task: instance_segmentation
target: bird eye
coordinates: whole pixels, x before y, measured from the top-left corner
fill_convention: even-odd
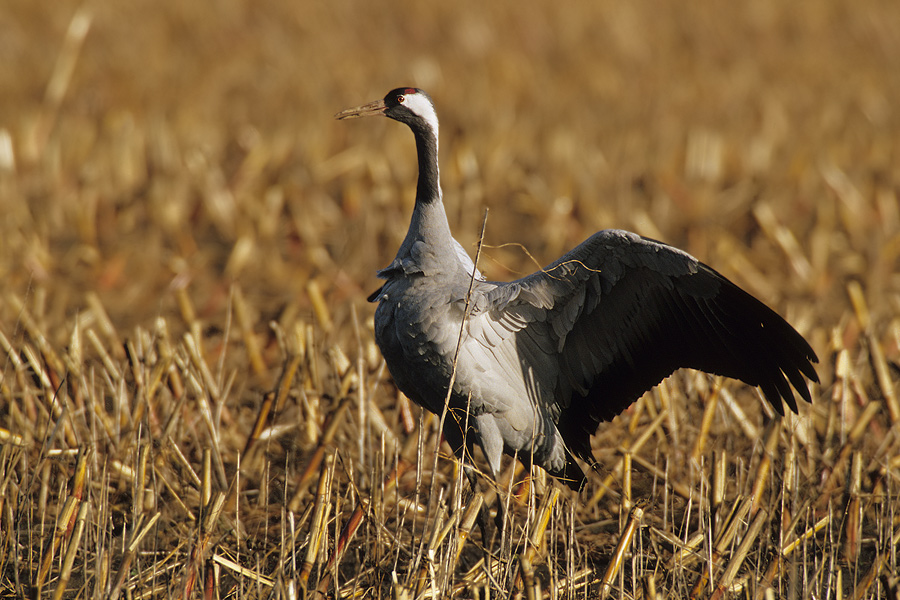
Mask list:
[[[405,101],[405,96],[401,95],[399,95],[398,97],[397,95],[396,101],[401,104]]]

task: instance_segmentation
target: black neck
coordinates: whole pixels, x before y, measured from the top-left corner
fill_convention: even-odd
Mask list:
[[[429,128],[410,125],[415,135],[418,159],[418,177],[416,197],[416,203],[429,204],[436,201],[440,201],[441,195],[440,190],[438,156],[438,148],[436,134]]]

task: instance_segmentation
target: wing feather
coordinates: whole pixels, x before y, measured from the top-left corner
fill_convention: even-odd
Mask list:
[[[797,411],[791,385],[808,401],[810,397],[804,376],[816,382],[815,354],[803,337],[773,311],[710,268],[680,250],[627,232],[602,230],[551,265],[523,279],[491,288],[476,305],[476,311],[515,339],[523,376],[534,378],[545,396],[533,399],[549,411],[572,452],[590,461],[590,438],[601,421],[610,419],[679,367],[688,367],[735,378],[760,387],[767,400],[781,414],[784,404]]]

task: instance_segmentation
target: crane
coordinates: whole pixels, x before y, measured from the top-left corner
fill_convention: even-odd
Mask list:
[[[443,435],[464,465],[469,465],[473,443],[479,444],[493,476],[498,477],[503,453],[518,457],[526,466],[536,465],[577,491],[587,480],[575,457],[594,466],[590,440],[602,421],[609,421],[675,370],[685,367],[737,379],[759,388],[774,410],[783,415],[785,406],[798,412],[792,386],[806,402],[812,401],[806,379],[817,383],[816,354],[804,338],[775,312],[704,263],[677,248],[622,230],[600,230],[549,266],[513,282],[486,282],[462,246],[452,237],[442,199],[438,159],[439,124],[433,101],[422,89],[395,88],[382,99],[337,113],[337,120],[381,115],[406,124],[414,133],[418,160],[416,198],[409,229],[393,261],[376,275],[386,282],[368,299],[376,303],[374,335],[396,386],[419,405],[440,416],[449,397]]]

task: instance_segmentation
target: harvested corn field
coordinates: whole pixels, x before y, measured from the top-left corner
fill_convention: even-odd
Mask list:
[[[0,596],[27,598],[499,598],[708,598],[896,598],[900,593],[900,224],[900,5],[885,0],[728,3],[452,3],[319,3],[35,2],[11,0],[0,21],[0,277]],[[781,419],[753,387],[691,371],[678,371],[593,436],[598,465],[580,495],[507,458],[500,479],[472,494],[436,423],[396,390],[373,339],[371,294],[406,232],[415,195],[416,155],[409,132],[390,122],[338,123],[332,114],[403,85],[422,87],[434,98],[442,122],[441,167],[444,198],[453,232],[474,257],[485,209],[490,209],[478,267],[492,280],[512,280],[547,264],[600,228],[623,228],[685,249],[767,303],[804,335],[820,358],[811,402]],[[479,528],[477,514],[483,504],[501,519]]]

